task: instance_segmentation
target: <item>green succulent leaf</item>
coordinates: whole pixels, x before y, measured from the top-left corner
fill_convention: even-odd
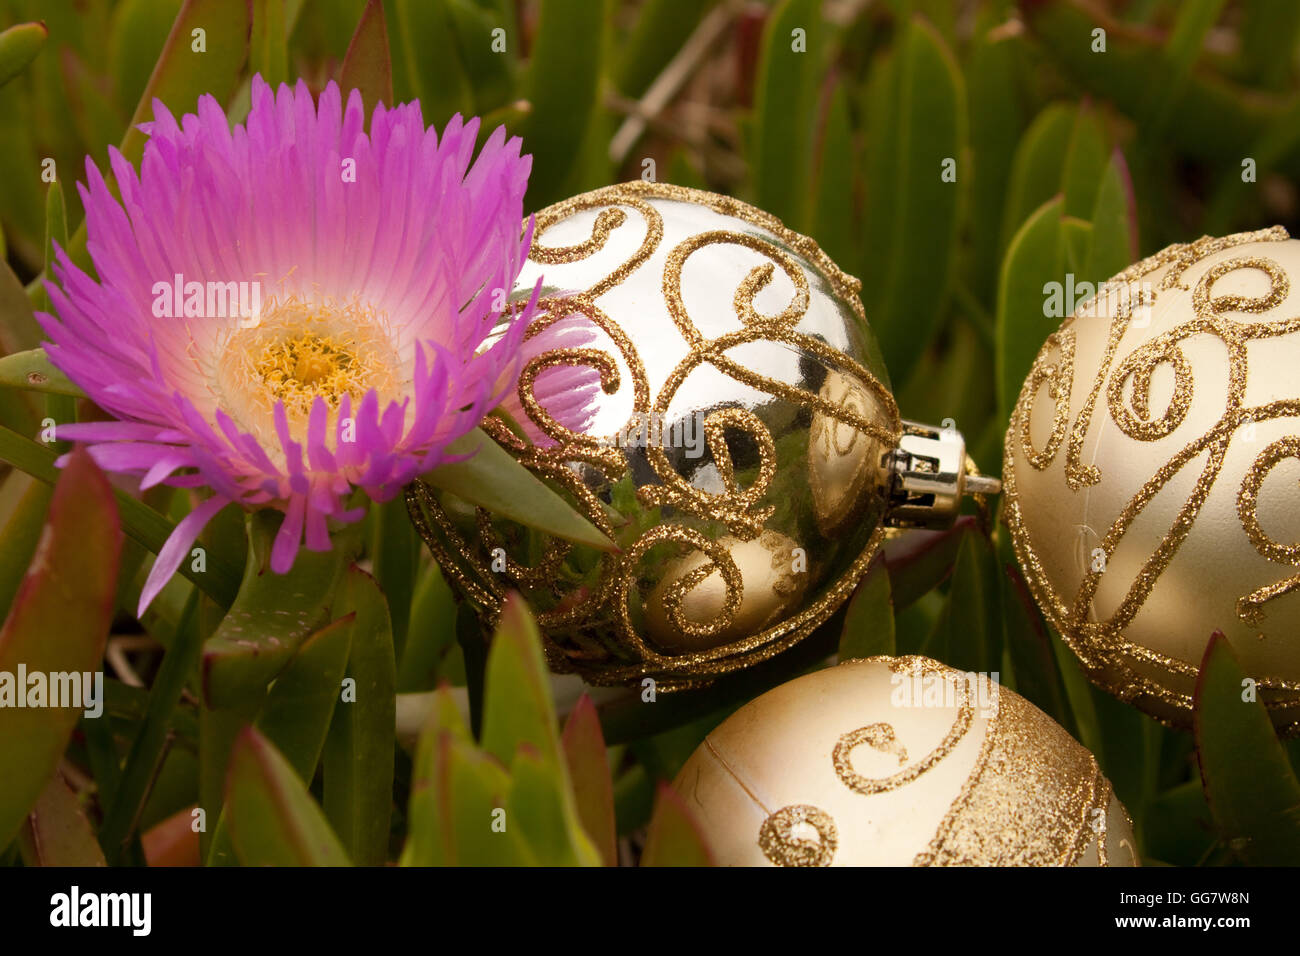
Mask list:
[[[83,804],[60,773],[55,772],[33,806],[19,834],[19,847],[25,866],[84,867],[104,867],[106,862]]]
[[[1300,864],[1300,785],[1274,730],[1267,711],[1250,689],[1251,685],[1226,639],[1217,631],[1207,646],[1196,684],[1193,709],[1197,752],[1205,796],[1223,840],[1245,862],[1252,865],[1283,866]]]
[[[271,547],[282,515],[267,509],[248,516],[249,553],[240,590],[221,624],[205,644],[201,662],[202,688],[206,706],[221,709],[235,707],[260,697],[270,680],[286,666],[304,640],[328,621],[338,582],[350,558],[347,542],[341,541],[328,552],[300,551],[290,572],[281,576],[270,570]]]
[[[0,613],[6,614],[22,580],[25,575],[41,534],[52,492],[49,486],[20,471],[12,470],[0,482]]]
[[[432,561],[421,574],[412,603],[408,637],[401,654],[397,682],[399,692],[406,693],[432,690],[436,685],[439,673],[448,653],[456,646],[456,601],[438,565]]]
[[[825,52],[818,0],[783,0],[770,15],[764,31],[755,92],[753,167],[755,203],[799,232],[808,229],[811,196],[807,185],[813,180],[814,120],[818,112],[819,79]]]
[[[340,72],[340,86],[346,101],[348,89],[360,90],[367,116],[379,102],[391,107],[395,102],[393,92],[393,70],[383,4],[380,0],[369,0],[350,43]]]
[[[1005,261],[1005,255],[1013,237],[1029,217],[1046,202],[1062,191],[1062,174],[1077,118],[1077,111],[1065,103],[1053,103],[1042,110],[1029,125],[1016,148],[1003,212],[999,262]]]
[[[1008,421],[1022,386],[1045,339],[1057,324],[1045,316],[1045,283],[1061,282],[1064,275],[1064,241],[1061,220],[1063,200],[1058,196],[1044,204],[1025,221],[1010,243],[1002,266],[996,323],[998,404],[1001,420]]]
[[[524,118],[519,131],[534,157],[527,198],[530,208],[537,208],[563,198],[567,179],[574,170],[579,151],[574,148],[586,135],[597,102],[598,86],[603,67],[608,0],[541,0],[538,6],[538,26],[531,52],[531,59],[523,82],[524,97],[533,105],[530,113]]]
[[[650,822],[640,863],[644,866],[701,867],[713,865],[713,858],[700,827],[678,794],[668,785],[661,783],[658,789],[654,811]]]
[[[265,737],[249,726],[237,736],[232,748],[226,783],[225,804],[232,842],[239,860],[244,866],[348,866],[350,862],[343,847],[293,767]]]
[[[572,791],[565,763],[541,756],[531,745],[523,744],[516,752],[510,766],[511,788],[506,802],[507,824],[520,830],[530,851],[541,866],[599,866],[602,862],[601,853],[583,828]]]
[[[477,749],[447,687],[434,693],[429,715],[417,745],[408,814],[408,832],[400,863],[405,866],[466,865],[529,865],[535,860],[523,841],[519,826],[512,827],[504,805],[512,783],[501,763]]]
[[[31,566],[0,634],[0,673],[11,674],[16,684],[20,669],[29,674],[84,673],[100,671],[113,605],[122,534],[108,481],[84,452],[75,452],[54,491],[46,526]],[[83,712],[73,707],[22,707],[0,707],[0,793],[0,846],[9,842],[52,775]],[[29,693],[30,686],[9,688],[12,693]]]
[[[1126,268],[1137,259],[1137,221],[1131,182],[1123,155],[1117,148],[1113,153],[1102,175],[1091,214],[1091,241],[1083,273],[1083,279],[1098,284],[1105,282]]]
[[[527,744],[543,759],[554,764],[560,763],[561,755],[548,669],[542,652],[541,639],[534,620],[525,602],[515,593],[506,600],[488,655],[486,675],[486,694],[481,745],[507,767],[520,746]]]
[[[48,30],[43,22],[19,24],[12,26],[0,33],[0,87],[6,84],[12,79],[22,73],[43,48],[48,37]]]
[[[174,529],[173,523],[146,504],[119,491],[113,491],[121,517],[122,528],[129,537],[155,554],[160,550]],[[0,425],[0,460],[52,486],[57,482],[60,471],[54,464],[56,456],[47,448]],[[228,606],[238,589],[239,572],[231,561],[221,554],[215,552],[208,555],[206,572],[195,572],[189,562],[182,562],[180,572],[221,605]]]
[[[254,0],[250,38],[249,57],[252,70],[274,87],[288,79],[288,58],[284,0]]]
[[[326,813],[353,860],[359,865],[382,865],[387,857],[392,801],[396,723],[396,670],[389,607],[375,580],[354,565],[346,573],[339,610],[355,616],[354,633],[345,676],[353,682],[352,695],[336,705],[324,752],[324,804]]]
[[[882,655],[893,655],[896,651],[893,602],[889,574],[883,558],[872,562],[849,603],[839,644],[838,659],[842,661]]]
[[[867,159],[867,182],[871,184],[866,213],[866,253],[862,267],[863,298],[892,380],[905,383],[936,329],[947,295],[954,259],[963,176],[961,165],[967,142],[964,84],[950,52],[937,32],[920,18],[912,20],[874,87],[870,105],[872,120]],[[956,182],[944,174],[951,168]]]
[[[607,753],[598,715],[590,697],[584,694],[570,713],[562,734],[562,742],[569,775],[572,782],[578,816],[584,830],[596,847],[605,866],[617,866],[617,856],[614,795]]]
[[[471,455],[467,459],[442,465],[424,475],[423,480],[434,487],[451,493],[500,517],[512,520],[560,538],[606,551],[615,550],[615,544],[480,429],[476,429],[447,447],[450,455]]]

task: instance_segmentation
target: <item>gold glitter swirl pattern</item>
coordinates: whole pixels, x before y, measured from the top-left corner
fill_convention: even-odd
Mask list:
[[[705,559],[662,589],[663,615],[678,635],[705,639],[725,636],[745,598],[743,575],[718,538],[763,542],[790,486],[770,424],[749,408],[724,404],[700,411],[703,444],[715,477],[703,482],[661,443],[649,441],[634,452],[603,435],[574,433],[550,417],[535,394],[538,377],[547,369],[569,366],[596,370],[603,393],[631,404],[631,421],[669,421],[673,399],[692,375],[705,368],[818,417],[818,429],[841,425],[878,443],[881,453],[897,446],[902,427],[894,397],[884,383],[859,361],[798,326],[813,302],[810,281],[832,292],[865,328],[858,281],[843,273],[813,241],[784,227],[777,219],[735,199],[669,185],[635,181],[574,197],[538,213],[529,259],[544,265],[582,263],[604,254],[614,266],[562,295],[548,288],[529,338],[574,315],[594,325],[600,339],[581,348],[555,348],[533,358],[520,374],[518,396],[525,415],[551,441],[533,446],[501,419],[489,418],[482,428],[528,468],[566,493],[580,512],[620,545],[621,552],[582,558],[580,583],[568,564],[577,552],[565,542],[528,536],[479,510],[470,528],[446,511],[438,496],[418,483],[406,492],[411,517],[447,576],[471,598],[492,625],[510,587],[548,596],[538,604],[538,619],[551,666],[598,684],[628,684],[651,675],[662,692],[693,685],[774,656],[805,637],[846,599],[883,540],[883,527],[864,532],[884,511],[856,510],[865,544],[860,554],[842,563],[832,579],[807,588],[808,604],[793,601],[801,586],[780,563],[792,558],[791,546],[772,552],[772,588],[789,599],[761,631],[704,650],[667,650],[647,635],[645,600],[655,586],[648,569],[695,553]],[[656,390],[628,330],[602,308],[602,296],[627,284],[657,254],[664,255],[662,275],[653,277],[669,319],[686,343],[686,352]],[[738,329],[706,335],[683,299],[682,270],[703,268],[696,258],[718,248],[747,250],[763,258],[736,283],[731,306]],[[863,394],[859,401],[835,401],[824,388],[807,389],[756,371],[741,351],[759,342],[820,362]],[[664,210],[654,204],[664,200],[689,204],[741,221],[745,228],[706,229],[666,247]],[[721,583],[722,605],[707,621],[686,613],[685,598],[711,578]],[[635,479],[635,499],[647,519],[628,528],[629,501],[610,502],[611,489],[627,482],[635,460],[653,474]],[[565,245],[548,245],[553,228],[577,215],[594,213],[587,237]],[[792,293],[775,311],[758,305],[779,277]],[[883,487],[860,477],[841,494],[883,495]],[[736,447],[747,450],[743,470],[732,458]],[[882,467],[864,456],[863,473]]]
[[[1076,418],[1068,424],[1074,360],[1066,341],[1078,316],[1069,318],[1043,345],[1017,403],[1005,440],[1004,517],[1034,597],[1097,683],[1124,700],[1152,699],[1176,712],[1190,713],[1192,699],[1133,669],[1136,662],[1185,676],[1196,675],[1196,666],[1131,642],[1122,635],[1193,528],[1223,468],[1232,439],[1244,426],[1300,416],[1300,399],[1285,399],[1247,406],[1248,342],[1300,332],[1300,316],[1252,322],[1229,317],[1228,313],[1261,314],[1280,306],[1291,290],[1287,273],[1276,260],[1259,254],[1231,257],[1208,268],[1191,289],[1193,317],[1145,341],[1120,360],[1119,347],[1132,322],[1134,309],[1153,300],[1140,295],[1122,303],[1111,323],[1100,367]],[[1098,542],[1106,562],[1096,562],[1085,572],[1076,594],[1068,600],[1054,591],[1024,524],[1014,466],[1017,439],[1029,467],[1042,472],[1055,460],[1063,430],[1068,428],[1065,479],[1070,490],[1078,492],[1101,481],[1100,469],[1081,460],[1084,437],[1092,426],[1097,397],[1104,391],[1110,420],[1127,438],[1148,443],[1171,436],[1184,424],[1196,393],[1194,371],[1181,345],[1200,336],[1217,340],[1225,349],[1227,374],[1223,413],[1211,427],[1172,455],[1136,492]],[[1105,567],[1145,508],[1184,468],[1201,461],[1199,474],[1167,530],[1146,559],[1120,603],[1105,620],[1094,620],[1093,602]],[[1130,283],[1167,266],[1153,296],[1174,290],[1189,291],[1183,280],[1188,269],[1209,256],[1241,245],[1288,240],[1285,229],[1276,228],[1174,245],[1122,272],[1110,284]],[[1236,499],[1241,526],[1260,555],[1289,567],[1300,565],[1300,545],[1282,545],[1267,536],[1255,515],[1264,478],[1283,459],[1299,456],[1300,437],[1289,436],[1265,448],[1246,473]],[[1260,626],[1267,602],[1300,590],[1300,574],[1239,597],[1236,612],[1247,625]],[[1037,392],[1048,382],[1056,400],[1048,443],[1039,451],[1031,441]],[[1273,711],[1300,706],[1300,682],[1262,675],[1259,687],[1286,695],[1264,700]],[[1259,295],[1214,294],[1224,277],[1244,272],[1260,273],[1269,283]],[[1172,372],[1173,387],[1164,409],[1152,409],[1152,382],[1161,368]],[[1287,733],[1300,732],[1300,717],[1280,728]]]
[[[760,847],[769,860],[778,866],[803,867],[823,867],[831,865],[838,842],[838,834],[833,820],[823,811],[810,805],[795,805],[782,808],[769,816],[761,825],[758,842]],[[812,828],[817,834],[816,840],[796,835],[796,831],[802,824]]]
[[[874,724],[845,734],[837,742],[832,754],[832,761],[838,778],[854,792],[865,795],[890,791],[907,784],[918,778],[936,764],[946,758],[970,729],[973,713],[964,686],[958,682],[957,688],[959,699],[957,719],[939,746],[915,764],[887,778],[869,778],[857,773],[851,763],[851,752],[863,742],[879,750],[889,750],[896,746],[902,764],[906,759],[906,750],[901,743],[895,741],[893,728],[887,724]]]
[[[925,848],[913,857],[913,866],[1067,866],[1077,864],[1094,844],[1100,866],[1108,866],[1105,826],[1113,792],[1093,756],[1054,721],[1020,696],[990,684],[999,704],[987,710],[981,747],[956,799],[952,802]],[[971,729],[974,717],[966,675],[929,658],[877,656],[848,663],[885,665],[895,676],[937,678],[952,686],[957,706],[956,719],[940,745],[912,766],[888,778],[868,778],[857,773],[850,762],[853,750],[864,745],[908,763],[908,749],[892,723],[878,721],[840,735],[830,757],[838,781],[866,799],[912,785],[951,753]],[[779,866],[830,865],[837,843],[837,827],[828,812],[800,803],[769,814],[760,826],[757,843],[770,861]],[[794,831],[800,823],[811,824],[819,839],[798,839]],[[723,760],[728,771],[757,804],[757,797]]]
[[[1104,819],[1111,793],[1092,755],[1049,718],[1019,695],[1002,693],[998,711],[989,721],[981,753],[961,792],[937,830],[927,849],[916,856],[914,866],[990,865],[1035,866],[1066,866],[1076,863],[1097,833],[1089,826],[1094,819]],[[1036,826],[1028,822],[1033,820],[1046,821]]]

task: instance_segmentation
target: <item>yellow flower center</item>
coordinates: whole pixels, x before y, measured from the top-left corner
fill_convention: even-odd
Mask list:
[[[353,410],[371,388],[378,390],[381,406],[403,394],[409,383],[392,343],[392,337],[382,316],[360,303],[307,302],[291,296],[283,301],[268,300],[254,326],[234,329],[225,342],[217,372],[217,391],[223,406],[241,427],[264,439],[263,447],[278,448],[274,427],[274,406],[283,401],[294,439],[301,442],[315,398],[324,398],[333,419],[345,394],[351,396]]]

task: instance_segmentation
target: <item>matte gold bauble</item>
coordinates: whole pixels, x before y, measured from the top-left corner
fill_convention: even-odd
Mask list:
[[[1136,865],[1132,824],[1091,754],[1031,703],[983,675],[963,674],[926,657],[853,660],[788,682],[750,702],[713,730],[680,771],[674,786],[698,821],[720,865],[856,866],[941,865]]]
[[[1300,244],[1278,228],[1172,246],[1118,274],[1045,341],[1021,394],[1005,440],[1005,515],[1022,566],[1040,606],[1077,655],[1094,682],[1172,726],[1190,727],[1194,679],[1211,633],[1222,630],[1280,730],[1293,734],[1300,730],[1300,301],[1291,283],[1300,272]]]
[[[509,589],[520,590],[535,610],[551,666],[599,684],[629,684],[651,676],[666,690],[696,684],[778,654],[811,632],[845,600],[880,545],[889,513],[897,511],[900,523],[950,522],[963,493],[994,488],[968,476],[961,437],[902,422],[853,280],[815,245],[757,209],[727,197],[663,184],[632,182],[575,197],[539,212],[529,258],[513,298],[526,298],[543,276],[542,315],[529,334],[576,315],[593,324],[596,342],[545,352],[522,370],[518,395],[526,432],[549,439],[534,444],[493,418],[484,429],[537,475],[548,481],[618,545],[622,553],[601,554],[529,531],[419,484],[408,495],[413,517],[444,571],[491,621]],[[562,365],[595,368],[603,383],[592,424],[579,434],[550,418],[531,390],[540,371]]]

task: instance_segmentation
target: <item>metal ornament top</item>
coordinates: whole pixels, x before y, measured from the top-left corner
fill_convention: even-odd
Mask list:
[[[955,519],[962,495],[997,491],[997,481],[972,475],[959,433],[902,422],[858,295],[859,282],[841,271],[815,243],[754,207],[722,195],[636,180],[574,197],[538,213],[529,259],[514,291],[526,297],[542,275],[541,312],[528,335],[577,315],[599,330],[596,343],[544,352],[522,369],[518,395],[533,442],[493,417],[483,428],[527,467],[558,489],[622,550],[606,555],[543,536],[416,482],[406,493],[412,518],[445,573],[491,622],[510,590],[522,591],[536,612],[551,667],[599,684],[628,684],[652,676],[663,690],[701,683],[783,652],[828,618],[846,600],[879,547],[887,526],[939,527]],[[593,423],[582,433],[569,431],[548,415],[532,391],[546,368],[583,365],[599,371],[603,389]]]

